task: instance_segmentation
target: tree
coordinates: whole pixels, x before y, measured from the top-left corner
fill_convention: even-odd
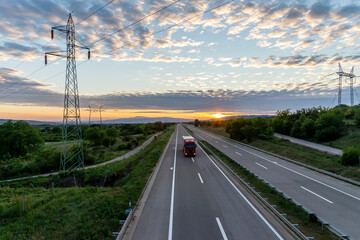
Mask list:
[[[195,119],[194,122],[194,126],[197,127],[198,127],[200,123],[198,119]]]
[[[319,141],[330,141],[336,139],[341,136],[342,133],[345,125],[344,122],[344,116],[340,110],[336,108],[331,110],[330,110],[321,114],[320,115],[316,122],[317,130],[315,134],[315,138]]]
[[[341,163],[344,165],[348,165],[352,166],[357,165],[359,164],[360,150],[355,148],[356,147],[350,147],[346,149],[345,149],[342,155],[341,159]]]
[[[313,137],[316,130],[315,120],[314,122],[314,120],[310,118],[306,118],[302,124],[300,128],[302,136],[302,138],[309,139]]]
[[[10,120],[0,126],[0,158],[6,158],[17,157],[22,156],[30,152],[33,152],[38,149],[39,146],[44,143],[44,141],[39,134],[39,132],[27,122],[22,121],[12,122]]]
[[[87,140],[88,140],[95,146],[101,145],[103,141],[104,135],[105,137],[105,132],[98,127],[91,127],[87,129],[84,134],[84,139]]]
[[[360,109],[357,109],[354,117],[355,123],[355,124],[359,129],[360,127]]]

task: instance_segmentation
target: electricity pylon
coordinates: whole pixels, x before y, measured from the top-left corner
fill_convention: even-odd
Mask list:
[[[338,105],[341,105],[342,84],[342,76],[350,78],[350,98],[351,106],[355,105],[354,104],[354,93],[353,95],[354,89],[353,85],[354,81],[355,76],[356,77],[353,72],[354,72],[354,67],[352,67],[351,71],[348,73],[343,71],[341,66],[339,62],[339,72],[337,72],[335,73],[339,75],[338,90]]]
[[[87,49],[88,51],[88,60],[90,57],[90,49],[82,44],[76,46],[75,31],[75,25],[72,18],[71,13],[68,16],[67,25],[52,27],[51,32],[51,38],[54,39],[54,30],[57,30],[63,33],[66,33],[66,47],[67,45],[66,55],[62,54],[65,51],[49,52],[45,53],[45,64],[47,64],[47,55],[52,55],[66,58],[66,71],[65,88],[64,103],[63,118],[62,141],[63,142],[60,163],[60,173],[69,173],[80,168],[84,168],[84,158],[82,136],[80,113],[80,108],[78,90],[77,73],[76,69],[75,52],[76,48]]]

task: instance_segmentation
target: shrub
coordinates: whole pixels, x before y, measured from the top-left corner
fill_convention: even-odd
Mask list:
[[[349,147],[343,151],[343,154],[341,158],[341,162],[343,165],[354,166],[359,164],[359,162],[360,150],[355,148],[356,147]]]

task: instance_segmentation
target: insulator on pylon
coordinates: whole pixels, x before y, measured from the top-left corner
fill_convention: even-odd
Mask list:
[[[88,50],[88,61],[90,58],[90,50]]]
[[[47,55],[45,53],[45,65],[47,65]]]
[[[52,28],[51,33],[51,38],[53,41],[54,35],[54,30]]]

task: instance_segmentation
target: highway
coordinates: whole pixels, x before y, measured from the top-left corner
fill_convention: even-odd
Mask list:
[[[190,126],[188,127],[199,136],[242,165],[249,169],[303,206],[323,219],[353,239],[360,239],[360,188],[342,181],[336,179],[300,166],[251,148],[243,145],[224,137]]]
[[[276,218],[270,214],[264,214],[261,207],[250,201],[237,185],[233,183],[205,152],[198,146],[197,151],[197,156],[193,158],[184,156],[182,149],[182,135],[189,135],[183,127],[178,125],[175,133],[171,139],[170,144],[165,154],[141,214],[135,223],[128,227],[134,229],[133,234],[128,235],[123,239],[174,239],[178,240],[189,239],[271,239],[298,239],[288,234],[289,230]]]

